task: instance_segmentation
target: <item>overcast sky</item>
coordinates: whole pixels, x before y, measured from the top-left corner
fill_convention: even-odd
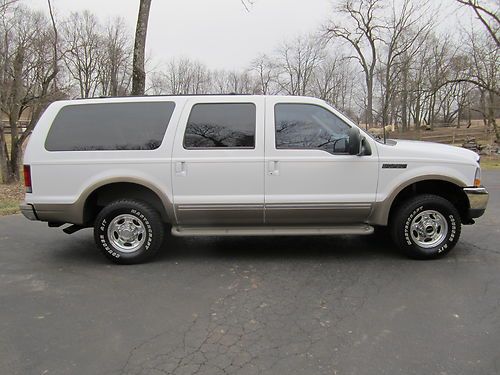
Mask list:
[[[152,0],[147,49],[155,62],[166,61],[174,57],[189,57],[205,63],[212,68],[238,69],[244,67],[261,52],[271,52],[281,41],[303,33],[315,31],[327,18],[332,9],[331,0],[257,0],[250,12],[246,12],[239,0]],[[58,18],[62,18],[72,11],[88,9],[100,17],[104,21],[109,17],[120,16],[124,17],[133,33],[136,23],[139,0],[52,0],[57,12]],[[47,0],[24,0],[25,5],[35,8],[46,9]]]

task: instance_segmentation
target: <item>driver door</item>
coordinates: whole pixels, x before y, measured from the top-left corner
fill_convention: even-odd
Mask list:
[[[299,98],[278,98],[268,97],[266,101],[266,142],[265,159],[266,165],[265,188],[265,224],[295,224],[299,225],[318,224],[339,224],[360,223],[366,220],[369,215],[375,199],[378,179],[378,159],[376,146],[372,145],[372,155],[361,156],[347,154],[349,124],[347,119],[319,100],[313,104],[304,102]]]

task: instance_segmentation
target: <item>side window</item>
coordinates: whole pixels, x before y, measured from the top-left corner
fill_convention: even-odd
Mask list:
[[[50,128],[45,144],[46,151],[89,151],[112,150],[153,150],[158,148],[161,144],[176,104],[172,102],[128,102],[126,103],[107,103],[70,105],[61,109]]]
[[[275,123],[276,145],[276,149],[318,149],[326,151],[330,153],[346,153],[348,145],[348,132],[350,128],[346,123],[329,111],[319,106],[310,104],[277,104],[275,107]]]
[[[206,103],[194,105],[190,114],[185,132],[183,145],[187,149],[228,148],[255,148],[256,110],[255,105],[250,103]]]

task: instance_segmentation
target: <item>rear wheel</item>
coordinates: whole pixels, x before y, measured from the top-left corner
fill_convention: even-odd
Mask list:
[[[163,241],[164,233],[164,226],[161,220],[159,213],[147,204],[143,202],[134,200],[118,200],[105,207],[99,214],[94,225],[94,238],[97,245],[107,258],[118,264],[133,264],[145,262],[153,257],[158,251]]]
[[[459,213],[453,205],[447,200],[439,196],[430,195],[420,195],[410,199],[398,208],[391,222],[391,231],[392,237],[397,246],[408,256],[417,259],[432,259],[446,254],[457,244],[461,231],[461,221]]]

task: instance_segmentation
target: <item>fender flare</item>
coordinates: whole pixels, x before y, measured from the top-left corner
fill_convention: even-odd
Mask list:
[[[88,199],[91,195],[93,193],[100,188],[105,186],[117,183],[127,183],[139,185],[155,193],[162,203],[168,219],[170,223],[175,223],[175,214],[172,202],[164,192],[154,184],[146,180],[135,177],[111,177],[97,182],[85,188],[80,195],[78,200],[74,203],[75,208],[80,213],[82,223],[84,218],[83,216],[85,207]]]
[[[399,194],[406,188],[418,182],[429,181],[437,181],[448,182],[458,186],[459,188],[467,187],[467,184],[456,178],[448,176],[433,174],[428,175],[423,175],[414,177],[402,183],[392,190],[385,200],[374,203],[372,210],[368,219],[369,224],[384,226],[388,224],[390,211],[394,202]]]

